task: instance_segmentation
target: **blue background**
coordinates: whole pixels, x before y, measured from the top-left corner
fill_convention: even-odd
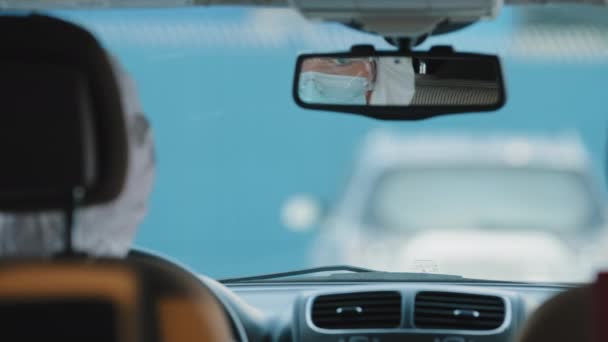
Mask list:
[[[530,58],[514,55],[511,40],[520,26],[519,13],[511,9],[505,10],[497,22],[481,23],[457,33],[430,39],[426,46],[450,41],[457,49],[499,53],[502,57],[508,84],[508,106],[495,113],[443,117],[421,122],[380,122],[368,118],[302,110],[291,99],[291,85],[295,58],[299,52],[345,50],[355,43],[371,43],[379,47],[388,47],[381,39],[332,24],[308,24],[292,12],[281,10],[222,8],[120,11],[116,10],[58,12],[60,16],[79,22],[92,30],[113,54],[117,55],[137,81],[145,110],[153,125],[157,141],[157,182],[148,217],[138,233],[136,244],[164,253],[208,275],[221,277],[283,271],[307,266],[308,250],[316,232],[294,233],[281,226],[280,209],[284,201],[293,193],[309,193],[331,202],[337,198],[348,176],[359,142],[372,129],[383,127],[405,132],[520,132],[536,134],[579,133],[592,154],[598,176],[603,175],[608,112],[606,108],[608,59],[590,60],[580,56],[557,59],[550,57]]]

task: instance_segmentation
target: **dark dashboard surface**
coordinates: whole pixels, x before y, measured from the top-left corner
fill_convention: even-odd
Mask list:
[[[261,283],[229,284],[225,289],[231,298],[226,305],[232,306],[250,341],[316,341],[361,342],[401,341],[458,342],[512,341],[527,318],[543,301],[572,286],[566,285],[498,283],[443,283],[439,282],[377,283]],[[422,328],[413,319],[415,308],[419,305],[417,296],[421,293],[452,294],[475,296],[491,296],[504,300],[504,319],[499,327],[483,330],[454,328],[450,329]],[[402,316],[400,325],[390,328],[368,329],[318,328],[311,317],[315,301],[321,298],[354,294],[355,298],[363,298],[371,293],[385,293],[392,292],[402,295]],[[471,314],[479,315],[475,310]]]
[[[209,288],[223,304],[232,321],[233,330],[238,341],[265,342],[319,341],[348,342],[387,342],[396,341],[459,342],[514,341],[519,330],[534,311],[545,301],[559,293],[575,286],[571,285],[503,282],[407,281],[340,282],[320,281],[277,281],[243,282],[224,284],[202,275],[197,275],[203,285]],[[197,276],[184,266],[168,258],[141,250],[131,251],[130,258],[144,258],[152,262],[163,263]]]

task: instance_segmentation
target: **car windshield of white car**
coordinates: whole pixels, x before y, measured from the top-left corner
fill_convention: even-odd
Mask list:
[[[539,169],[501,168],[425,168],[390,171],[380,178],[370,206],[370,220],[381,227],[406,231],[424,229],[531,229],[553,231],[559,233],[567,233],[598,226],[601,220],[600,208],[591,188],[580,174],[572,172]]]

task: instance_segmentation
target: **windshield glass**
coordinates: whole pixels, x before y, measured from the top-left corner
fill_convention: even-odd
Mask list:
[[[608,11],[602,8],[575,6],[504,8],[497,20],[480,22],[457,32],[429,38],[419,49],[448,44],[459,50],[500,55],[508,93],[506,106],[497,112],[447,116],[414,122],[391,122],[299,108],[291,97],[295,64],[298,53],[344,51],[354,44],[372,44],[378,49],[395,49],[382,38],[337,24],[310,22],[289,8],[207,7],[171,9],[64,10],[52,13],[90,29],[135,78],[146,115],[150,118],[157,144],[157,175],[149,212],[138,232],[136,244],[184,263],[195,271],[219,278],[272,273],[319,265],[349,265],[393,271],[429,271],[410,265],[433,264],[431,271],[506,280],[578,281],[591,278],[592,271],[606,264],[603,221],[595,234],[565,239],[553,232],[579,232],[604,209],[604,165],[606,158],[606,76],[608,72]],[[565,173],[506,170],[461,170],[447,167],[415,172],[397,173],[384,180],[374,198],[367,170],[387,167],[367,161],[363,152],[371,133],[386,128],[399,137],[422,133],[434,137],[453,133],[517,136],[576,137],[590,162],[579,165],[591,179],[583,180]],[[363,219],[341,214],[349,210],[364,213],[369,202],[376,219],[391,227],[420,229],[417,236],[398,237],[375,234],[377,239],[366,239]],[[597,196],[591,196],[587,184],[592,184]],[[518,272],[522,263],[528,264],[526,273]],[[476,267],[479,259],[487,263],[487,267]],[[394,254],[372,253],[380,248]],[[452,153],[443,153],[438,159],[448,159]],[[564,268],[565,274],[546,271]],[[453,237],[455,226],[464,231]],[[448,243],[460,239],[472,244]],[[365,249],[368,262],[359,257]],[[534,233],[521,227],[535,227]],[[464,245],[471,254],[461,253]]]
[[[378,226],[404,231],[431,229],[526,229],[543,230],[559,233],[574,233],[598,225],[600,208],[589,187],[581,176],[571,172],[561,172],[546,170],[503,168],[456,168],[448,166],[438,169],[423,168],[393,171],[384,175],[378,183],[376,193],[371,196],[371,217]]]

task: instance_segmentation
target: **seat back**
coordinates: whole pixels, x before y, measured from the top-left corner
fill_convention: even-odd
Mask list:
[[[603,342],[608,341],[608,273],[600,273],[593,287],[593,317],[592,321],[593,327],[593,342]]]
[[[586,287],[574,288],[563,292],[546,301],[528,318],[517,339],[520,342],[556,342],[563,341],[592,342],[592,294],[591,287],[587,286]]]
[[[603,273],[598,276],[597,281],[593,284],[570,289],[560,293],[542,304],[529,318],[519,334],[517,341],[522,342],[558,342],[562,341],[593,342],[608,342],[608,284],[608,273]]]
[[[149,258],[143,255],[131,255],[127,261],[141,272],[143,279],[145,297],[151,299],[147,304],[147,313],[155,313],[146,317],[146,321],[156,325],[157,329],[148,329],[147,341],[179,342],[200,341],[235,341],[236,332],[232,328],[230,319],[220,302],[201,280],[186,271],[166,262],[159,262],[154,258]]]
[[[79,261],[61,261],[59,262],[12,262],[0,264],[0,316],[3,339],[25,342],[53,341],[74,342],[86,341],[95,342],[139,342],[140,313],[139,278],[133,268],[121,263],[111,262],[99,263],[92,267]]]
[[[93,342],[189,342],[193,341],[210,342],[229,342],[235,340],[228,318],[218,300],[197,278],[177,268],[141,258],[136,258],[129,260],[119,260],[107,259],[84,262],[79,260],[43,261],[7,261],[0,263],[0,318],[4,324],[0,334],[5,338],[22,342],[39,342],[44,340],[70,342],[88,341]]]

